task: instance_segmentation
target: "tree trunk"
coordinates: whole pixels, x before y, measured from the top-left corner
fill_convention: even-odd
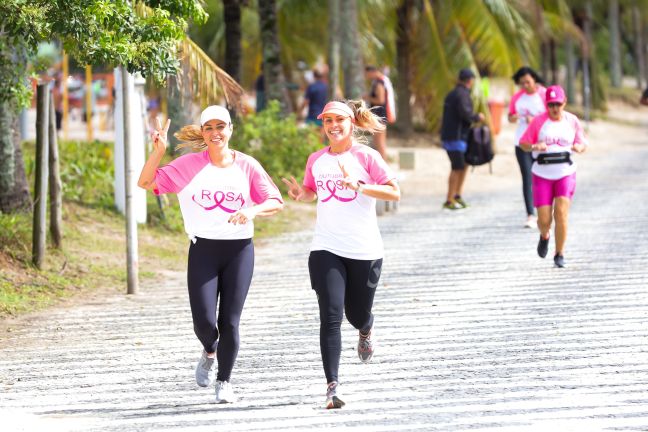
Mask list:
[[[644,43],[643,32],[641,21],[641,12],[635,0],[632,6],[633,29],[635,34],[634,41],[635,60],[637,68],[637,89],[643,89],[643,83],[645,75]]]
[[[49,183],[50,215],[50,232],[53,246],[60,250],[62,246],[62,186],[59,167],[59,155],[57,139],[56,120],[54,98],[50,94],[49,119]]]
[[[0,107],[0,212],[7,213],[18,211],[30,211],[32,204],[29,186],[27,181],[22,153],[19,125],[19,116],[8,102],[1,102]]]
[[[46,246],[46,219],[48,187],[49,121],[49,90],[47,84],[39,84],[37,87],[37,101],[36,142],[34,204],[32,234],[32,262],[39,270],[42,269]]]
[[[280,47],[277,29],[277,23],[276,4],[275,0],[259,0],[258,5],[260,28],[260,34],[262,46],[263,68],[264,79],[266,98],[267,101],[276,100],[280,103],[282,114],[288,116],[293,110],[287,93],[280,55]]]
[[[556,44],[554,39],[550,37],[548,44],[549,61],[549,65],[551,73],[551,79],[553,84],[558,84],[558,68],[556,56]]]
[[[610,78],[612,87],[618,88],[621,87],[621,82],[622,78],[620,45],[619,22],[619,4],[618,0],[608,0],[608,23],[610,34],[610,50],[609,54],[610,68]]]
[[[411,13],[415,5],[413,0],[403,0],[397,11],[396,58],[397,63],[398,79],[395,83],[395,90],[397,97],[397,128],[407,137],[411,136],[413,129],[411,115],[410,104],[411,94],[409,86],[411,72],[410,67],[411,46],[410,33]]]
[[[575,89],[576,75],[576,59],[574,51],[574,46],[573,39],[567,36],[565,43],[566,65],[566,86],[567,100],[572,104],[576,104],[576,93]]]
[[[337,92],[340,87],[340,36],[339,32],[340,22],[340,0],[328,0],[329,24],[328,23],[329,37],[328,62],[329,70],[329,100],[337,99]]]
[[[362,60],[362,54],[359,47],[359,39],[357,9],[357,0],[341,0],[340,16],[345,18],[340,23],[340,34],[342,42],[341,49],[342,66],[344,79],[344,97],[348,99],[360,99],[365,91],[364,74]]]
[[[241,0],[223,0],[223,9],[225,28],[225,57],[224,70],[233,78],[240,83],[240,74],[242,53],[241,42]]]

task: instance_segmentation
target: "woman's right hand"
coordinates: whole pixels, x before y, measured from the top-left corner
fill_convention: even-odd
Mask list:
[[[288,194],[292,199],[296,201],[300,201],[304,197],[305,193],[304,189],[303,189],[292,175],[289,180],[282,178],[282,182],[288,186]]]
[[[170,124],[170,119],[167,119],[164,127],[162,127],[159,118],[156,117],[156,125],[155,130],[151,134],[151,138],[153,142],[153,150],[159,154],[164,154],[166,150],[167,146],[167,134]]]
[[[548,148],[546,143],[543,142],[539,142],[534,145],[532,145],[531,149],[532,151],[541,152],[548,150],[546,149]]]

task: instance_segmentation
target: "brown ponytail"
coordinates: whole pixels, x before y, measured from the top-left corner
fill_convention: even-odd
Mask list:
[[[187,148],[197,151],[204,150],[207,146],[203,138],[200,127],[196,125],[187,125],[173,135],[182,142],[175,149]]]

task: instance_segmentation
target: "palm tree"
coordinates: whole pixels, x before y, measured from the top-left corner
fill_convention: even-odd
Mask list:
[[[621,86],[622,73],[621,62],[620,25],[619,12],[619,0],[608,0],[608,23],[610,35],[609,59],[610,65],[610,79],[612,87],[616,87],[617,88]]]
[[[241,38],[242,34],[241,29],[241,8],[245,2],[241,0],[223,0],[223,18],[225,25],[225,56],[224,69],[233,79],[240,83],[240,75],[242,51],[241,42]]]
[[[364,88],[363,61],[359,45],[358,16],[357,9],[357,0],[345,0],[340,2],[340,12],[341,18],[339,31],[342,42],[341,47],[341,58],[344,80],[344,96],[349,99],[360,99],[364,92]]]
[[[405,136],[409,136],[413,130],[413,126],[411,116],[410,102],[411,94],[409,85],[411,74],[411,68],[413,44],[411,32],[413,25],[412,21],[417,2],[414,0],[403,0],[396,12],[397,17],[396,40],[396,56],[397,74],[399,78],[395,84],[395,91],[398,98],[397,107],[398,116],[397,121],[397,127]]]
[[[267,100],[275,100],[279,101],[283,113],[286,115],[292,112],[292,105],[287,93],[280,55],[281,52],[277,30],[277,17],[275,0],[259,0],[258,5],[259,19],[263,58],[263,71],[266,96]]]

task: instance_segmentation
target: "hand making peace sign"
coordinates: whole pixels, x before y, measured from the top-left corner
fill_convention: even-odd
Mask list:
[[[296,201],[300,201],[304,197],[305,193],[304,189],[299,184],[293,176],[291,176],[290,181],[285,178],[282,178],[282,182],[288,186],[288,194],[292,199]]]
[[[151,133],[151,138],[153,142],[153,151],[163,154],[166,150],[167,144],[167,134],[170,124],[170,119],[167,119],[164,128],[161,125],[160,121],[156,116],[156,124],[155,131]]]
[[[338,160],[338,164],[344,176],[342,180],[345,186],[350,189],[354,191],[357,191],[360,186],[360,185],[357,179],[353,179],[348,173],[346,170],[345,166],[339,161]]]

